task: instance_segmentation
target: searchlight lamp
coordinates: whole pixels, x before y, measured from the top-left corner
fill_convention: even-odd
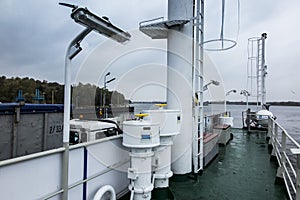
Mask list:
[[[111,23],[107,17],[99,17],[91,12],[86,8],[78,7],[78,6],[65,3],[59,3],[60,5],[65,6],[72,8],[71,18],[77,23],[78,23],[87,28],[91,28],[91,29],[112,39],[120,43],[124,43],[129,40],[131,36],[129,33],[122,30]]]
[[[70,130],[71,90],[71,61],[82,49],[80,46],[80,44],[85,37],[93,30],[120,43],[124,43],[130,39],[130,34],[111,24],[111,22],[105,17],[101,18],[92,13],[86,8],[79,8],[78,6],[65,3],[58,3],[60,5],[72,8],[71,18],[76,22],[84,26],[85,28],[82,32],[77,35],[70,43],[67,50],[65,61],[65,72],[64,107],[63,144],[65,149],[63,154],[62,163],[62,172],[63,176],[61,180],[62,189],[63,191],[61,200],[67,200],[68,198],[69,179],[68,175],[69,171],[69,142]]]
[[[235,93],[238,91],[234,89],[231,89],[233,90],[228,90],[230,91],[226,92],[224,100],[224,109],[226,116],[227,114],[227,103],[226,96],[227,96],[231,93]]]
[[[220,85],[220,82],[215,80],[211,80],[210,82],[203,86],[203,91],[206,91],[207,90],[209,85],[212,84],[218,86]]]
[[[231,90],[226,93],[226,95],[227,97],[230,93],[234,93],[238,92],[234,89]]]
[[[246,97],[251,95],[250,94],[247,90],[241,90],[240,94],[246,96]]]
[[[248,103],[249,105],[248,101],[248,97],[251,95],[250,92],[246,91],[248,90],[242,89],[244,90],[241,90],[240,94],[245,96],[246,98],[246,108],[248,109],[249,108]]]

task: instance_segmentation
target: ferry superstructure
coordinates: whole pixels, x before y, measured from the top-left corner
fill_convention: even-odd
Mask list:
[[[94,30],[102,34],[112,36],[114,40],[123,43],[130,39],[130,34],[114,26],[105,18],[99,18],[85,8],[64,4],[72,8],[72,18],[86,27],[70,44],[66,58],[63,147],[6,160],[0,162],[0,178],[1,198],[6,199],[82,199],[124,198],[127,193],[130,199],[182,199],[186,197],[176,193],[183,188],[175,182],[176,177],[191,177],[195,179],[187,179],[185,183],[195,183],[200,179],[203,172],[205,178],[204,157],[205,143],[216,138],[222,138],[222,134],[226,134],[224,139],[215,143],[210,150],[219,151],[214,147],[220,143],[225,146],[229,144],[234,149],[235,139],[240,140],[245,133],[232,130],[234,137],[227,137],[231,129],[230,125],[217,123],[213,119],[210,123],[213,132],[210,136],[205,134],[205,124],[203,110],[203,66],[204,60],[203,56],[204,30],[204,0],[174,0],[169,2],[168,9],[168,20],[158,21],[152,21],[140,24],[140,30],[154,39],[168,39],[168,73],[167,87],[169,91],[167,97],[167,109],[162,109],[162,116],[156,118],[150,110],[149,115],[139,115],[137,120],[125,122],[125,134],[120,134],[92,141],[69,146],[70,110],[70,62],[81,50],[80,43],[87,34]],[[276,157],[278,164],[277,177],[282,178],[286,184],[289,198],[300,199],[299,184],[299,172],[300,166],[294,167],[286,153],[289,149],[293,155],[299,155],[299,145],[273,118],[268,118],[268,131],[266,136],[272,149],[272,155]],[[159,176],[151,169],[165,161],[158,158],[170,159],[171,163],[166,163],[163,167],[169,166],[171,171],[167,170]],[[173,124],[165,136],[158,135],[164,127],[164,123],[168,118]],[[253,139],[253,135],[244,136],[255,144],[262,142],[263,133],[255,132],[259,136],[258,140]],[[182,89],[182,82],[177,81],[178,74],[184,77],[186,88]],[[202,194],[197,195],[192,191],[188,191],[190,198],[200,199]],[[157,179],[164,180],[164,184],[154,185]],[[165,191],[173,191],[172,195],[159,195]],[[101,29],[96,26],[100,23],[107,28]],[[220,199],[227,199],[226,195],[220,193]],[[292,148],[286,145],[288,140],[293,144]],[[155,154],[159,151],[163,152],[165,157]],[[167,180],[173,175],[173,179],[167,185]],[[214,184],[208,182],[202,184],[212,184],[208,187],[214,188]],[[161,151],[162,145],[169,151]],[[70,51],[73,46],[77,47],[76,51]],[[239,180],[244,180],[231,178],[232,181]],[[238,170],[231,173],[238,174]],[[158,123],[155,119],[161,119]],[[271,188],[269,192],[275,192]],[[173,132],[174,127],[178,128]]]

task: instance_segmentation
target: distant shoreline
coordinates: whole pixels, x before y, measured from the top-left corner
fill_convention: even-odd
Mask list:
[[[266,103],[272,106],[300,106],[300,102],[296,102],[289,101],[285,102],[268,102]],[[247,103],[242,101],[240,102],[235,102],[227,101],[227,105],[246,105]],[[224,104],[223,100],[222,102],[204,102],[205,105],[212,104]],[[257,105],[257,102],[248,102],[248,105]],[[260,103],[259,104],[260,106]]]
[[[282,101],[278,102],[267,102],[267,104],[270,104],[272,106],[300,106],[300,102],[286,101]],[[131,104],[153,104],[162,103],[166,103],[168,102],[158,101],[134,101],[136,102],[131,102]],[[227,105],[246,105],[247,103],[243,101],[236,102],[234,101],[227,101]],[[216,104],[224,104],[224,101],[209,102],[207,101],[203,103],[205,104],[203,105]],[[248,102],[248,105],[257,105],[257,102]]]

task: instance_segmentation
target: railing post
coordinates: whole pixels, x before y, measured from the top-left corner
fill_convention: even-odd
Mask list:
[[[275,122],[275,128],[272,139],[272,143],[273,149],[271,154],[272,156],[276,156],[276,150],[277,144],[276,144],[278,137],[278,126]]]
[[[272,143],[274,136],[274,121],[269,117],[268,132],[267,140],[268,144],[269,153],[271,153],[273,148]]]
[[[268,129],[269,143],[270,145],[272,141],[274,136],[274,121],[270,118],[269,117],[269,121],[270,123]]]
[[[296,200],[300,200],[300,154],[297,154],[297,167],[296,171],[297,175],[296,184]]]
[[[273,127],[272,124],[272,120],[269,116],[268,118],[268,128],[267,137],[267,141],[270,139],[272,127]]]
[[[300,200],[300,149],[291,149],[292,154],[297,156],[296,165],[296,200]]]
[[[280,162],[279,166],[277,170],[276,178],[276,182],[282,182],[286,172],[285,173],[286,159],[286,134],[283,130],[282,132],[282,136],[281,134],[282,139],[281,142],[281,146],[282,148],[280,152],[281,156],[281,160],[278,162]]]
[[[273,138],[273,142],[276,143],[276,141],[278,138],[278,124],[275,123],[275,135],[274,133],[275,137]]]
[[[282,140],[282,145],[281,143],[282,147],[282,152],[281,150],[282,158],[282,166],[285,166],[286,162],[286,156],[285,158],[286,152],[286,134],[283,130],[282,132],[282,136],[281,134]]]

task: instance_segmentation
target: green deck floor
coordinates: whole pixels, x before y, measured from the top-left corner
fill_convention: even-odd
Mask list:
[[[208,200],[282,200],[287,199],[285,189],[283,185],[274,184],[277,167],[276,163],[274,161],[270,161],[270,155],[268,152],[268,146],[266,142],[266,133],[259,132],[248,134],[239,129],[232,129],[233,138],[226,147],[219,147],[219,154],[209,165],[204,171],[203,175],[194,180],[182,177],[186,181],[179,181],[180,177],[175,175],[170,182],[170,189],[177,200],[197,200],[201,199]]]

